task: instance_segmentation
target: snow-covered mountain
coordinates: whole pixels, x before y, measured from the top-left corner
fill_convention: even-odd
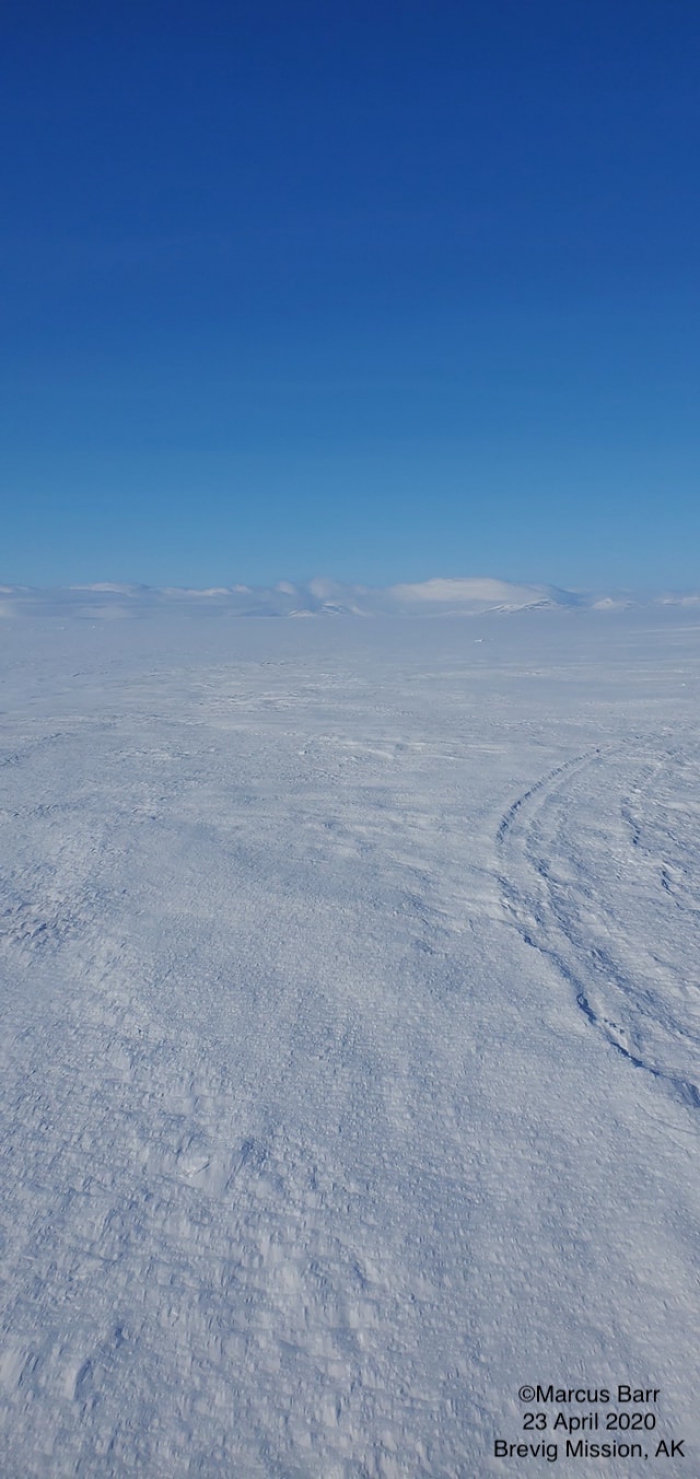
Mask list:
[[[344,583],[318,576],[306,582],[281,581],[271,588],[239,584],[201,589],[104,582],[49,589],[15,585],[0,585],[0,616],[11,617],[25,615],[97,619],[140,617],[159,612],[184,612],[201,616],[261,616],[295,618],[342,615],[359,617],[477,615],[494,612],[506,613],[531,609],[592,608],[606,612],[637,605],[700,605],[700,594],[691,593],[643,595],[629,592],[576,592],[541,584],[517,584],[487,577],[434,578],[421,582],[397,584],[384,588]]]
[[[304,582],[281,581],[272,588],[239,584],[201,589],[173,587],[157,588],[144,585],[103,582],[49,590],[17,585],[0,585],[0,616],[11,617],[25,615],[99,619],[141,617],[161,611],[184,612],[204,616],[263,616],[297,618],[330,615],[375,616],[379,615],[410,616],[466,615],[545,608],[595,607],[602,610],[647,603],[649,599],[665,603],[699,603],[700,596],[693,594],[644,598],[631,594],[574,592],[540,584],[517,584],[490,578],[438,578],[380,588],[338,582],[323,576]]]

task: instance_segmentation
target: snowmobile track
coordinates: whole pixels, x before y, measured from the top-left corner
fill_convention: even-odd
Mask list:
[[[510,804],[496,829],[496,843],[502,903],[507,916],[526,944],[548,958],[571,988],[580,1012],[624,1060],[665,1083],[688,1105],[700,1109],[700,1088],[683,1070],[678,1072],[635,1043],[634,1036],[617,1018],[631,1017],[630,1003],[637,1008],[645,989],[629,970],[622,969],[614,951],[593,934],[586,938],[579,921],[583,902],[589,920],[595,917],[601,898],[594,857],[589,859],[589,875],[577,876],[572,847],[566,859],[574,800],[573,788],[596,769],[622,764],[628,773],[626,789],[648,801],[654,778],[686,760],[685,751],[673,746],[650,757],[647,745],[641,755],[637,746],[610,745],[582,753],[548,771]],[[595,788],[597,796],[609,796],[608,814],[618,816],[626,829],[628,850],[641,849],[641,828],[632,811],[630,796],[611,789],[604,779]],[[659,887],[669,906],[683,907],[675,897],[666,865],[659,870]],[[597,1002],[599,982],[605,981],[608,999],[617,1000],[627,1013],[602,1010]],[[700,1047],[700,1035],[683,1023],[683,1038],[693,1046]],[[573,864],[568,878],[561,862]],[[553,857],[555,843],[559,849],[559,857]]]

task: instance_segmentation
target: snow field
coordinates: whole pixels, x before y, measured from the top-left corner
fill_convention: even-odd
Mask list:
[[[109,625],[6,624],[0,798],[2,1208],[0,1212],[0,1468],[4,1475],[214,1475],[380,1479],[501,1474],[493,1439],[522,1437],[521,1383],[659,1386],[658,1423],[697,1456],[698,974],[698,634],[688,614],[616,616],[579,612],[416,623]],[[609,1459],[606,1475],[650,1471]],[[540,1460],[518,1460],[517,1472],[541,1472]]]

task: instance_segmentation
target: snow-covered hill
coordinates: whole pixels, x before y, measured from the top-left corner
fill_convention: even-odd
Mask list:
[[[505,613],[535,608],[556,609],[591,607],[612,611],[653,602],[668,604],[700,604],[698,594],[644,596],[617,592],[574,592],[542,584],[516,584],[489,578],[434,578],[423,582],[401,583],[383,589],[338,582],[323,576],[299,583],[281,581],[272,587],[255,587],[241,584],[203,589],[170,587],[158,588],[138,584],[100,583],[48,590],[16,585],[0,586],[0,616],[59,616],[65,618],[116,619],[179,611],[199,616],[310,617],[344,615],[367,617],[381,615],[404,616],[477,615],[492,611]]]

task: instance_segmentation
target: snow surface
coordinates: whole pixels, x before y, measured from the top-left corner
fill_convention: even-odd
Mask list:
[[[691,607],[616,613],[567,608],[464,620],[210,623],[175,615],[144,622],[17,620],[2,624],[0,929],[2,1165],[0,1217],[0,1473],[7,1479],[41,1475],[371,1479],[542,1473],[543,1458],[496,1460],[493,1439],[523,1440],[520,1384],[659,1387],[656,1439],[685,1438],[686,1461],[566,1460],[560,1432],[560,1474],[700,1474],[697,1245],[700,1082],[700,624]]]

